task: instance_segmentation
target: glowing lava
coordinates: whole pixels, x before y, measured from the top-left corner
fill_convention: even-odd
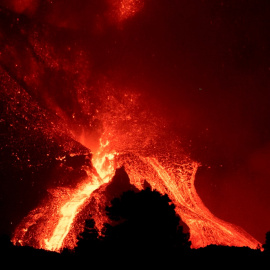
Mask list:
[[[167,194],[175,205],[177,212],[190,229],[190,238],[193,248],[203,247],[212,244],[232,246],[246,246],[255,249],[261,244],[240,228],[217,218],[204,206],[196,191],[194,183],[197,169],[199,164],[191,160],[183,153],[181,144],[168,133],[160,117],[155,117],[141,109],[138,105],[138,96],[126,93],[120,101],[111,95],[104,99],[103,112],[98,115],[103,124],[103,131],[99,140],[97,150],[93,153],[92,160],[93,167],[82,167],[87,173],[87,177],[78,184],[76,188],[58,188],[49,192],[53,195],[28,214],[17,228],[14,234],[13,242],[22,245],[29,245],[59,252],[63,247],[75,248],[77,236],[83,228],[83,214],[93,195],[96,199],[96,204],[101,204],[95,207],[96,211],[102,208],[106,202],[101,202],[99,191],[102,185],[108,184],[113,177],[116,168],[124,166],[132,184],[141,190],[145,180],[155,189],[163,194]],[[96,225],[100,230],[106,217],[95,212]],[[78,140],[88,145],[87,141],[92,139],[80,136]]]
[[[112,177],[114,173],[115,169],[112,162],[113,162],[115,154],[111,154],[103,153],[102,150],[109,144],[108,140],[105,145],[100,142],[100,147],[96,154],[93,157],[92,162],[98,173],[98,175],[88,172],[88,182],[82,183],[77,189],[73,191],[69,200],[63,204],[60,208],[60,217],[50,239],[44,239],[45,246],[42,245],[43,248],[53,251],[58,251],[62,248],[65,238],[69,232],[76,216],[79,212],[80,208],[90,196],[93,192],[103,184],[108,182]]]
[[[71,226],[78,211],[80,207],[91,194],[95,190],[101,185],[98,177],[92,177],[93,181],[91,183],[87,183],[81,186],[72,194],[71,199],[62,206],[60,211],[61,215],[59,219],[58,223],[54,230],[53,234],[50,239],[44,239],[46,249],[54,251],[58,251],[61,249],[64,240],[70,230]]]
[[[117,153],[109,153],[103,152],[104,148],[109,145],[109,141],[105,141],[107,142],[104,144],[102,142],[100,138],[100,146],[98,151],[93,155],[92,162],[97,172],[103,181],[105,183],[109,182],[109,180],[113,177],[115,170],[114,162],[114,158]]]
[[[40,248],[56,251],[60,251],[63,247],[67,246],[71,249],[76,243],[75,239],[79,231],[75,229],[75,221],[93,192],[99,188],[102,184],[109,182],[113,175],[116,168],[124,165],[132,184],[141,190],[145,179],[155,189],[163,194],[167,193],[172,201],[176,206],[176,210],[183,220],[190,227],[190,238],[193,248],[202,247],[211,244],[234,246],[248,246],[255,249],[261,244],[240,228],[216,218],[203,204],[196,192],[194,184],[198,163],[192,162],[187,159],[178,162],[172,163],[168,158],[154,157],[130,154],[114,154],[106,152],[109,143],[102,144],[96,156],[93,157],[93,163],[96,167],[98,174],[93,171],[89,171],[88,177],[77,189],[68,191],[70,194],[67,200],[64,196],[61,202],[61,197],[53,202],[59,206],[46,213],[42,212],[44,208],[48,210],[48,206],[44,206],[38,210],[38,219],[32,221],[37,214],[30,213],[21,226],[18,227],[14,238],[14,242],[24,245],[29,243],[26,238],[22,237],[21,231],[27,232],[33,223],[38,222],[40,227],[43,227],[43,233],[35,236],[38,240]],[[72,230],[73,243],[65,243],[65,239]],[[54,209],[59,209],[58,218],[55,220]],[[45,216],[47,221],[41,221],[39,216]],[[50,221],[54,218],[54,222]]]

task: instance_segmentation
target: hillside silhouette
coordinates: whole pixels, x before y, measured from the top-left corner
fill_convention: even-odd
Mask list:
[[[175,207],[171,202],[167,195],[162,195],[157,191],[147,188],[139,192],[131,191],[124,192],[120,197],[112,200],[110,206],[106,206],[106,212],[110,222],[105,224],[100,238],[95,228],[95,224],[93,219],[87,220],[85,224],[85,230],[79,237],[78,245],[75,251],[79,254],[85,255],[94,251],[102,249],[111,252],[129,253],[136,254],[143,253],[147,254],[168,253],[175,251],[186,252],[190,250],[189,234],[183,232],[183,226],[180,225],[181,219],[174,211]]]
[[[175,207],[170,200],[167,195],[163,195],[155,190],[151,190],[149,186],[145,182],[145,189],[140,191],[136,189],[125,191],[119,196],[111,200],[108,204],[105,209],[108,220],[104,225],[101,236],[96,228],[94,220],[90,214],[85,223],[84,231],[78,237],[77,247],[73,250],[69,250],[65,249],[60,253],[51,252],[43,250],[38,250],[31,247],[26,247],[14,246],[11,242],[9,236],[5,235],[0,237],[0,254],[2,262],[8,262],[12,261],[20,266],[39,265],[54,265],[56,263],[64,267],[78,267],[82,266],[86,263],[97,263],[101,266],[114,265],[135,263],[141,266],[158,266],[161,262],[171,266],[184,263],[191,268],[204,266],[213,269],[221,265],[225,266],[246,268],[253,263],[258,267],[268,262],[270,258],[270,232],[266,232],[266,238],[264,246],[263,244],[264,251],[259,249],[255,250],[245,247],[235,247],[211,245],[203,248],[196,249],[192,249],[189,239],[189,233],[185,232],[183,228],[185,224],[175,212]],[[126,177],[122,170],[118,173],[118,177]],[[120,180],[128,183],[127,179]]]

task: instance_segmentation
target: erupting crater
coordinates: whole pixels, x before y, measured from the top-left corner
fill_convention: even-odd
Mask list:
[[[150,184],[152,188],[157,190],[163,194],[168,194],[173,203],[176,205],[176,211],[188,226],[190,230],[190,238],[193,248],[203,247],[211,244],[233,246],[246,246],[255,249],[261,244],[242,229],[236,226],[221,220],[214,216],[203,204],[196,191],[194,184],[196,172],[199,164],[190,160],[186,157],[181,156],[180,160],[177,156],[173,157],[165,153],[162,155],[147,155],[140,153],[124,153],[110,152],[110,144],[107,140],[105,144],[101,143],[99,149],[93,155],[92,160],[93,168],[87,168],[87,177],[76,188],[72,189],[60,188],[53,191],[54,194],[53,199],[45,201],[41,206],[30,212],[16,229],[13,240],[14,244],[27,245],[33,245],[36,247],[58,252],[65,247],[72,248],[76,245],[76,237],[82,231],[83,227],[82,217],[86,217],[84,212],[84,208],[92,209],[88,207],[92,195],[99,198],[99,188],[109,183],[113,177],[116,169],[123,166],[130,178],[131,183],[137,188],[141,190],[145,180]],[[94,216],[98,228],[101,229],[102,225],[105,220],[104,214],[96,213]],[[104,203],[98,207],[104,207]],[[98,211],[96,206],[94,211]]]

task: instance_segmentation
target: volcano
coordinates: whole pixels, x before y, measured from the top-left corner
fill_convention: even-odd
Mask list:
[[[122,33],[126,24],[135,31],[137,27],[131,18],[143,16],[152,2],[128,0],[109,1],[81,1],[81,7],[72,0],[64,9],[62,1],[28,1],[22,2],[11,1],[2,5],[0,22],[1,32],[0,74],[1,116],[1,199],[4,203],[3,211],[3,227],[11,227],[13,234],[13,244],[60,252],[64,248],[73,249],[76,245],[77,237],[83,229],[84,221],[91,213],[100,232],[106,219],[104,209],[111,199],[130,189],[141,190],[147,185],[163,194],[167,194],[176,207],[176,212],[188,226],[193,249],[209,245],[246,246],[256,250],[261,244],[241,228],[217,217],[209,211],[200,198],[195,187],[196,174],[201,162],[192,159],[185,149],[181,137],[172,127],[172,123],[163,113],[163,109],[157,110],[154,98],[138,90],[141,78],[131,87],[122,76],[123,68],[120,64],[114,69],[110,68],[115,61],[121,61],[121,53],[127,45],[127,36]],[[67,16],[74,7],[84,16]],[[129,52],[124,55],[130,62],[134,61],[134,56]],[[139,38],[133,39],[134,48],[140,48]],[[138,66],[143,66],[144,60],[138,59]],[[131,80],[136,81],[136,74],[132,73]],[[157,52],[152,52],[150,59],[154,59]],[[128,73],[137,68],[128,66]],[[142,54],[147,53],[141,48]],[[148,83],[142,83],[145,88]]]
[[[176,206],[176,211],[188,226],[190,230],[190,239],[194,248],[201,247],[211,244],[239,246],[248,246],[255,249],[260,244],[240,228],[225,222],[212,215],[202,202],[196,192],[194,184],[196,172],[199,164],[189,159],[183,152],[177,140],[169,137],[164,126],[156,125],[161,121],[139,109],[138,100],[133,94],[124,94],[123,100],[118,101],[113,97],[109,96],[106,100],[109,104],[104,104],[104,127],[102,135],[99,140],[100,145],[94,153],[84,145],[91,144],[91,136],[88,144],[87,138],[81,135],[82,144],[74,138],[66,125],[60,125],[61,119],[56,117],[48,126],[49,112],[41,109],[34,100],[29,97],[24,89],[3,72],[2,77],[2,83],[8,84],[9,88],[3,86],[7,109],[14,104],[13,113],[9,112],[9,116],[16,115],[16,119],[26,119],[27,124],[26,133],[20,132],[20,140],[31,135],[43,143],[45,139],[49,139],[50,143],[57,142],[59,149],[54,149],[49,143],[43,144],[33,144],[33,140],[26,141],[22,151],[27,153],[28,157],[26,165],[20,153],[19,143],[12,141],[10,146],[15,147],[13,157],[19,161],[21,167],[26,166],[34,175],[36,182],[38,177],[47,166],[51,167],[53,162],[46,157],[51,156],[55,163],[54,172],[58,170],[58,174],[50,175],[51,178],[58,177],[52,188],[48,189],[48,194],[43,197],[41,202],[23,218],[14,233],[13,243],[21,245],[28,245],[49,250],[58,251],[65,247],[72,248],[76,245],[76,237],[83,227],[83,220],[88,216],[84,213],[92,212],[100,229],[105,220],[104,209],[107,202],[102,194],[111,193],[106,187],[113,177],[116,169],[124,166],[132,185],[141,191],[146,180],[152,188],[157,190],[162,194],[167,194]],[[44,159],[50,164],[33,165],[31,154],[37,156],[40,162],[42,154],[37,152],[36,148],[42,151],[45,146],[46,151]],[[21,125],[13,125],[13,118],[9,125],[14,133]],[[119,190],[123,190],[126,182],[118,183]],[[137,113],[132,117],[132,105]],[[37,127],[40,134],[36,135],[34,131]],[[169,140],[169,144],[165,144],[165,137]],[[13,165],[17,166],[17,161],[13,161]],[[57,118],[59,125],[54,124]],[[14,89],[13,96],[10,89]],[[31,117],[38,118],[32,121]],[[33,113],[33,109],[39,111]]]

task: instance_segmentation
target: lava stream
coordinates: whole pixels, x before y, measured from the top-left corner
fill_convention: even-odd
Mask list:
[[[49,239],[44,239],[45,244],[45,248],[52,251],[59,251],[61,248],[64,240],[70,229],[76,215],[80,207],[91,194],[95,190],[103,183],[100,182],[98,177],[94,177],[91,182],[84,185],[76,190],[69,201],[64,204],[61,208],[61,216],[56,227],[55,228],[52,237],[48,240]]]
[[[57,251],[61,250],[62,245],[65,238],[69,232],[76,216],[78,213],[80,208],[93,192],[97,189],[103,184],[108,182],[112,176],[114,172],[114,168],[112,165],[112,161],[114,158],[114,154],[103,154],[99,150],[96,155],[94,155],[92,160],[93,164],[96,169],[98,176],[92,175],[94,174],[89,174],[90,182],[81,185],[72,195],[71,199],[67,202],[61,207],[61,216],[56,227],[55,228],[53,234],[50,239],[44,239],[45,244],[45,248],[52,251]],[[108,143],[108,142],[104,145],[101,145],[103,149]]]
[[[198,248],[212,244],[234,246],[246,246],[255,249],[261,244],[249,235],[241,228],[219,219],[212,214],[204,205],[197,193],[194,184],[196,171],[198,167],[197,163],[193,162],[193,170],[190,177],[186,177],[176,181],[173,178],[155,158],[146,158],[145,160],[153,167],[163,181],[164,185],[159,191],[164,193],[167,192],[170,198],[176,206],[176,211],[181,217],[183,221],[187,224],[190,229],[190,239],[194,248]],[[180,177],[181,173],[179,173]]]
[[[255,249],[261,244],[240,228],[217,218],[204,206],[196,191],[194,184],[198,163],[189,161],[184,161],[181,163],[174,164],[168,159],[163,160],[158,157],[152,157],[129,153],[129,154],[110,153],[106,148],[109,143],[105,143],[100,149],[92,158],[92,162],[95,167],[94,171],[88,171],[88,178],[81,183],[77,189],[68,191],[69,196],[61,198],[60,194],[53,200],[39,208],[31,212],[22,222],[16,230],[13,242],[23,245],[30,245],[28,231],[32,231],[31,237],[36,239],[38,243],[37,247],[60,252],[64,247],[75,248],[77,235],[81,230],[83,225],[78,229],[76,229],[76,220],[89,201],[94,191],[111,180],[117,167],[124,166],[130,178],[131,183],[139,189],[143,188],[142,181],[147,180],[151,187],[163,194],[167,194],[175,205],[177,212],[188,226],[190,230],[190,238],[193,248],[203,247],[212,244],[232,246],[246,246]],[[95,218],[100,219],[98,223],[102,224],[103,218],[98,212]],[[39,230],[35,235],[33,231],[33,224],[36,224]],[[66,238],[69,236],[74,240],[67,244]],[[50,204],[54,205],[50,209]],[[99,196],[97,192],[95,196]]]

